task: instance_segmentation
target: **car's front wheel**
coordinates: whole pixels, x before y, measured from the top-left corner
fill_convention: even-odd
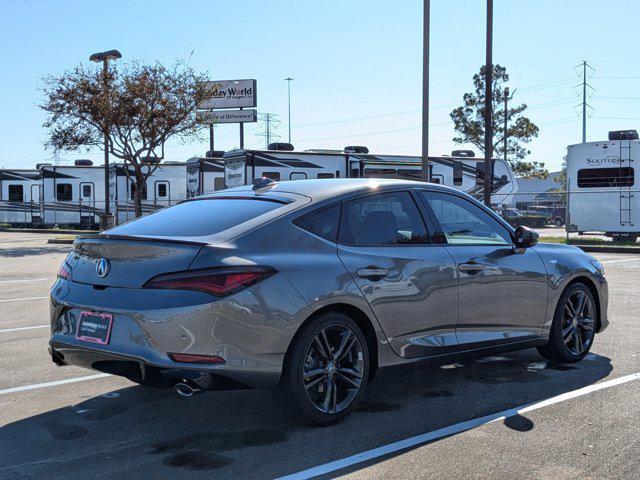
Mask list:
[[[563,293],[556,308],[552,325],[548,344],[537,349],[548,360],[564,363],[577,362],[586,356],[593,342],[595,334],[597,313],[595,300],[592,293],[588,287],[582,283],[576,283],[569,286]]]
[[[365,337],[356,323],[350,317],[338,312],[330,312],[320,316],[302,329],[287,355],[280,384],[279,393],[286,405],[292,408],[304,418],[314,424],[325,425],[333,423],[352,411],[365,390],[369,372],[369,354]]]

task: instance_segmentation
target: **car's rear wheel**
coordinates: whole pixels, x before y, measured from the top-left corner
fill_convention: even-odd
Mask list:
[[[563,219],[559,217],[555,219],[554,223],[556,227],[562,227],[564,224]]]
[[[369,355],[366,340],[360,328],[350,317],[338,312],[330,312],[320,316],[302,330],[287,355],[280,384],[279,393],[282,400],[304,418],[314,424],[325,425],[333,423],[352,411],[365,390],[369,372]]]
[[[563,293],[556,308],[548,344],[537,349],[548,360],[564,363],[577,362],[586,356],[592,346],[595,334],[597,313],[595,300],[589,288],[582,283],[576,283],[569,286]]]

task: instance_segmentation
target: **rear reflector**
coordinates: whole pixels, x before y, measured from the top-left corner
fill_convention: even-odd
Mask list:
[[[143,288],[188,290],[201,291],[218,297],[222,297],[236,292],[254,284],[274,274],[275,270],[262,267],[244,267],[229,269],[231,268],[188,271],[157,276],[148,281]]]
[[[201,355],[195,354],[173,353],[168,353],[169,358],[175,362],[182,363],[209,364],[223,364],[227,362],[221,357],[217,356]]]

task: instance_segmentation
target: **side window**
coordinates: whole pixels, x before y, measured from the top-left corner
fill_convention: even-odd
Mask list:
[[[340,232],[340,241],[345,244],[361,246],[382,246],[412,244],[423,244],[430,243],[426,228],[416,205],[408,191],[375,194],[345,202],[345,206]]]
[[[458,161],[454,161],[453,164],[453,185],[456,186],[461,186],[463,183],[463,167],[462,162]]]
[[[317,210],[296,219],[293,223],[301,228],[333,242],[337,241],[339,223],[340,221],[341,206],[339,203],[332,206]]]
[[[322,172],[317,174],[317,178],[319,179],[334,178],[334,175],[331,173],[322,173]]]
[[[261,177],[268,178],[275,181],[280,181],[280,173],[278,172],[266,172],[266,171],[262,173]]]
[[[91,197],[92,192],[91,191],[91,185],[90,185],[84,184],[86,185],[82,185],[82,196],[83,198],[87,198]]]
[[[130,187],[130,192],[131,200],[135,199],[136,183],[131,182]],[[147,199],[147,191],[146,184],[144,184],[140,196],[142,201]]]
[[[449,244],[502,245],[507,245],[512,243],[510,232],[492,216],[470,201],[455,195],[444,193],[420,191],[420,195],[428,203],[435,215]]]
[[[307,174],[304,172],[293,172],[291,173],[290,174],[290,180],[296,180],[307,179]]]
[[[57,183],[56,186],[56,200],[61,201],[72,201],[72,184],[68,183]]]
[[[23,189],[23,185],[15,184],[8,186],[8,200],[11,202],[22,202],[24,199]]]
[[[164,198],[168,196],[167,184],[165,183],[158,183],[157,186],[157,196],[160,198]]]

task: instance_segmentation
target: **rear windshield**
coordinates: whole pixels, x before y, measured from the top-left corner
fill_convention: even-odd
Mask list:
[[[121,235],[178,236],[191,237],[206,236],[216,234],[283,206],[280,202],[265,200],[220,198],[189,201],[162,210],[110,230],[108,234]]]

